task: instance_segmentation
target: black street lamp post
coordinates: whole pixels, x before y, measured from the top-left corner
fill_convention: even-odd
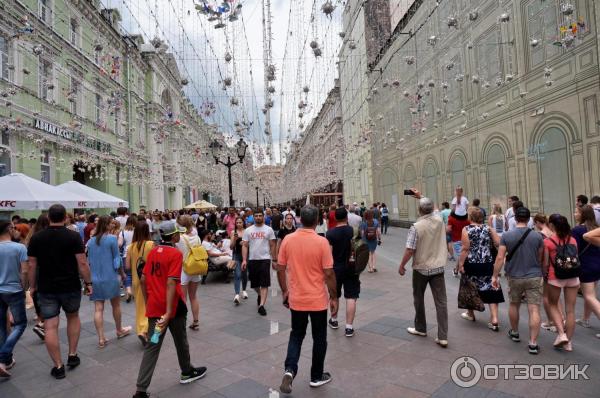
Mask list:
[[[259,201],[259,187],[257,186],[255,187],[256,191],[256,207],[258,208],[260,206]]]
[[[224,162],[219,159],[220,153],[223,147],[216,139],[211,142],[209,146],[211,153],[215,160],[215,164],[222,164],[228,168],[228,177],[229,199],[229,206],[234,206],[234,203],[232,189],[232,179],[231,168],[235,165],[239,163],[243,163],[246,153],[247,145],[241,137],[236,146],[237,155],[240,161],[232,162],[229,154],[227,157],[227,162]]]

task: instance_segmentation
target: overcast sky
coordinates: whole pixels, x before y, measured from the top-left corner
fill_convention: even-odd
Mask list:
[[[214,29],[214,23],[194,9],[194,0],[101,0],[104,6],[118,8],[123,16],[123,27],[126,33],[138,33],[143,35],[146,42],[157,36],[168,43],[180,67],[180,73],[191,81],[185,91],[196,106],[201,109],[209,102],[215,103],[217,111],[205,120],[219,125],[223,133],[232,134],[235,121],[252,123],[252,127],[245,136],[265,149],[268,138],[264,133],[264,117],[261,109],[265,106],[263,56],[262,0],[242,0],[242,18],[234,22],[226,22],[226,29]],[[317,114],[337,75],[336,57],[342,40],[338,36],[340,29],[341,7],[337,7],[332,18],[327,18],[321,11],[322,0],[271,0],[272,22],[272,57],[277,69],[277,79],[273,84],[277,92],[272,96],[271,127],[275,143],[274,148],[275,160],[279,162],[279,140],[285,143],[289,136],[298,136],[300,123],[308,125],[312,116]],[[309,105],[302,120],[297,115],[297,104],[301,99],[305,100]],[[323,55],[317,60],[308,44],[313,40],[318,41]],[[231,77],[235,82],[224,92],[222,78]],[[226,51],[235,56],[232,62],[226,63],[224,59]],[[308,95],[301,92],[305,84],[311,88]],[[241,104],[233,107],[230,103],[232,96]],[[288,49],[285,63],[284,56],[287,39]]]

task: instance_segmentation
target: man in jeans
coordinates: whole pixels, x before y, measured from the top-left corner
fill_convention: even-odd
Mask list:
[[[80,360],[77,354],[77,347],[81,329],[80,319],[78,314],[81,300],[81,289],[80,274],[86,286],[86,294],[92,294],[90,270],[84,251],[83,243],[78,232],[72,231],[65,227],[66,215],[66,210],[63,205],[55,204],[50,207],[48,212],[49,224],[48,228],[33,235],[28,246],[29,266],[29,284],[32,297],[37,291],[41,317],[44,319],[45,339],[46,348],[55,366],[51,369],[51,375],[57,379],[65,378],[65,370],[61,357],[58,333],[60,309],[64,310],[67,320],[67,332],[69,349],[67,365],[71,370],[80,364]]]
[[[187,309],[180,282],[182,270],[183,254],[174,246],[180,241],[180,233],[184,233],[186,229],[180,229],[174,222],[162,223],[160,228],[161,244],[152,249],[148,255],[141,281],[146,301],[146,315],[148,319],[148,328],[149,334],[156,333],[155,326],[160,327],[160,335],[157,343],[150,342],[146,345],[139,371],[134,398],[145,398],[149,396],[146,391],[150,384],[158,359],[167,327],[173,338],[181,371],[180,384],[187,384],[204,377],[207,371],[206,367],[194,368],[190,361],[189,347],[186,332],[186,325]]]
[[[408,333],[423,337],[427,336],[427,330],[425,310],[424,294],[428,284],[430,285],[436,309],[438,328],[438,336],[434,341],[443,348],[448,346],[447,334],[448,328],[448,319],[447,302],[444,273],[447,256],[446,235],[444,223],[441,217],[433,214],[434,206],[431,200],[421,196],[420,192],[413,189],[414,196],[419,199],[419,218],[409,231],[404,255],[399,266],[399,273],[402,277],[406,271],[405,267],[409,260],[413,257],[413,268],[412,279],[414,304],[416,313],[414,327],[407,327]]]
[[[26,328],[27,324],[24,290],[28,284],[27,279],[28,266],[27,261],[27,249],[23,244],[11,242],[11,231],[14,227],[10,221],[0,221],[0,377],[11,377],[9,370],[17,363],[13,357],[13,349]],[[11,333],[7,336],[7,312],[9,308],[12,315],[14,326]]]
[[[292,383],[298,371],[298,363],[301,351],[301,346],[305,336],[309,318],[311,323],[313,344],[310,387],[319,387],[331,381],[331,374],[323,371],[327,347],[327,310],[329,302],[332,313],[338,313],[338,303],[332,253],[327,239],[316,234],[315,230],[319,215],[318,209],[310,204],[301,209],[301,219],[302,227],[284,239],[280,248],[277,263],[277,275],[283,298],[283,303],[291,309],[291,330],[285,366],[285,371],[280,388],[281,393],[291,393]],[[325,285],[329,293],[328,298]]]
[[[530,211],[524,207],[518,207],[514,213],[516,224],[515,229],[503,233],[497,255],[492,280],[493,287],[499,288],[499,274],[504,264],[509,286],[510,297],[509,316],[511,327],[508,333],[510,339],[516,342],[520,341],[518,329],[520,304],[524,293],[527,302],[529,317],[529,344],[528,349],[530,354],[539,354],[539,348],[537,341],[540,329],[540,319],[539,308],[543,295],[542,263],[544,254],[544,245],[542,235],[531,230],[528,226],[530,218]]]

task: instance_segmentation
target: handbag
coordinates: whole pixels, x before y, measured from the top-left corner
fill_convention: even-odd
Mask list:
[[[136,263],[136,271],[139,279],[141,280],[146,262],[144,258],[144,254],[145,250],[146,242],[144,242],[142,252]]]
[[[484,304],[479,295],[478,289],[472,281],[463,273],[460,280],[458,295],[458,308],[470,310],[475,310],[481,312],[485,310]]]

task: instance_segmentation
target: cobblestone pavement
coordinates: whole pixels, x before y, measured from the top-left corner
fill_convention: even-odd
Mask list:
[[[452,277],[449,264],[446,275],[449,303],[449,346],[446,350],[433,343],[436,334],[435,313],[430,292],[426,292],[429,336],[425,338],[409,335],[406,331],[414,316],[410,271],[402,279],[397,273],[397,265],[403,252],[406,230],[391,228],[377,252],[379,273],[361,275],[362,288],[355,325],[356,335],[346,339],[343,329],[329,330],[326,369],[334,375],[331,383],[318,389],[311,389],[308,384],[312,340],[307,334],[292,397],[370,397],[379,398],[428,397],[597,397],[600,386],[600,341],[593,336],[600,331],[600,323],[594,317],[591,330],[577,326],[572,354],[552,349],[554,333],[542,331],[540,337],[541,355],[528,355],[526,341],[514,343],[507,338],[507,303],[500,306],[501,332],[496,333],[487,329],[487,313],[481,313],[475,323],[462,320],[456,304],[458,280]],[[250,292],[250,298],[237,308],[232,305],[233,286],[213,277],[199,292],[201,306],[200,331],[188,331],[192,360],[196,366],[207,366],[209,371],[204,379],[188,385],[178,384],[179,371],[174,347],[170,335],[166,339],[150,389],[152,396],[181,398],[190,397],[231,398],[278,397],[290,325],[290,313],[282,306],[278,290],[272,289],[267,305],[268,317],[261,317],[256,313],[255,292]],[[67,373],[66,379],[56,381],[49,374],[51,364],[45,348],[29,327],[18,344],[15,353],[16,362],[11,380],[0,382],[0,398],[38,397],[130,397],[134,391],[142,350],[137,338],[133,336],[117,341],[109,309],[105,314],[105,327],[112,342],[104,349],[99,351],[93,321],[93,306],[85,298],[81,309],[82,329],[79,351],[82,362],[80,367]],[[456,386],[450,378],[451,363],[465,355],[471,356],[483,364],[589,364],[587,371],[590,380],[571,381],[527,380],[515,381],[513,371],[510,380],[489,380],[484,378],[475,386],[467,389]],[[134,304],[122,304],[124,325],[134,324]],[[61,331],[62,349],[66,360],[66,337],[64,317]],[[521,333],[526,335],[526,313],[522,309]],[[577,314],[582,314],[583,300],[578,297]]]

